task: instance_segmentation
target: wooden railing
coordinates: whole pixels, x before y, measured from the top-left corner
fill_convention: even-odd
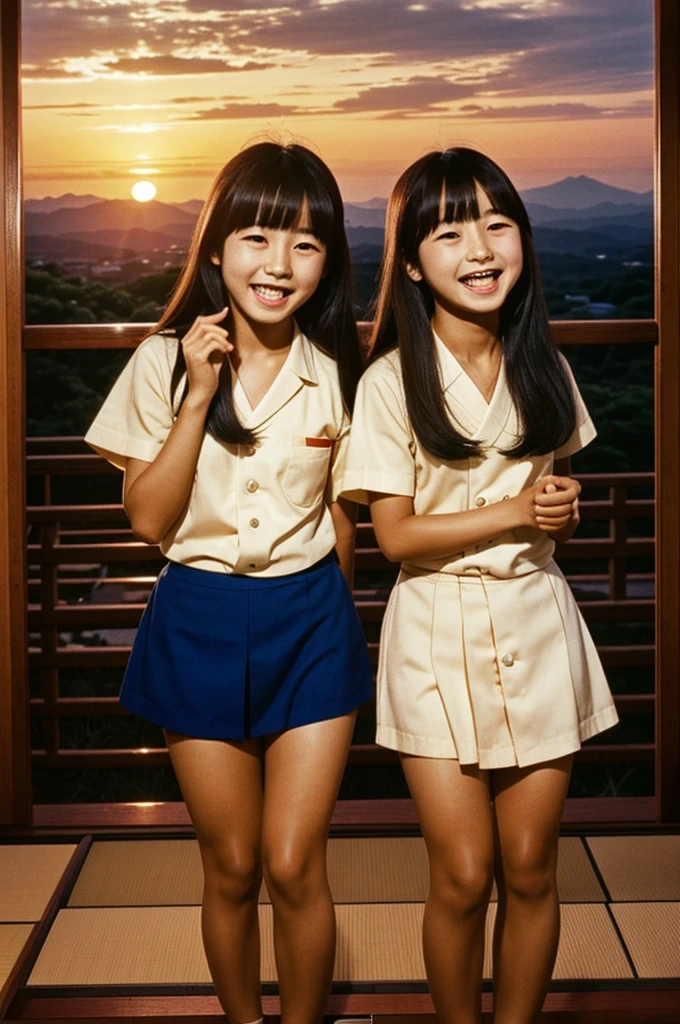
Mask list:
[[[169,762],[165,748],[63,749],[60,724],[66,719],[125,715],[115,696],[68,696],[63,694],[59,676],[67,669],[118,669],[121,675],[129,653],[132,631],[136,629],[163,554],[156,548],[135,541],[120,504],[52,504],[56,478],[107,476],[118,472],[94,454],[88,454],[80,439],[31,439],[28,444],[28,475],[34,493],[39,482],[40,502],[28,507],[30,664],[35,683],[30,712],[40,737],[33,754],[34,765],[59,770],[163,765]],[[608,639],[597,646],[606,668],[637,667],[643,672],[655,662],[651,625],[654,615],[653,553],[654,477],[651,473],[582,475],[582,534],[559,548],[558,559],[576,594],[583,615],[593,630],[627,624],[650,635],[629,643]],[[358,526],[356,568],[359,583],[354,595],[374,662],[377,656],[377,633],[395,570],[379,551],[371,525],[367,521]],[[605,739],[586,744],[577,757],[584,762],[629,763],[654,760],[654,742],[609,742]],[[653,692],[632,692],[614,696],[621,718],[654,712]],[[349,760],[367,763],[394,761],[395,754],[371,744],[354,744]],[[379,586],[367,587],[360,582],[364,576],[381,581]],[[642,571],[631,572],[630,560],[642,560]],[[124,642],[116,641],[117,630],[131,631]],[[585,535],[594,528],[598,536]]]

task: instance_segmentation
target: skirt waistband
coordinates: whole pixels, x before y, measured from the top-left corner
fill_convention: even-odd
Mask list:
[[[400,577],[408,577],[427,578],[433,582],[457,585],[470,583],[480,585],[503,583],[511,583],[536,573],[545,571],[555,564],[552,560],[544,566],[534,566],[526,572],[508,577],[495,576],[474,567],[468,567],[464,572],[458,573],[435,571],[408,564],[402,564],[400,573]]]
[[[167,563],[159,575],[159,579],[166,576],[201,587],[222,590],[247,590],[266,589],[294,584],[304,577],[320,571],[337,562],[337,556],[333,548],[327,555],[313,565],[299,571],[281,576],[259,577],[230,573],[214,572],[171,561]]]

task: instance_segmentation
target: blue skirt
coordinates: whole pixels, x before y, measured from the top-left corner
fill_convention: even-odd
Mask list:
[[[373,695],[373,681],[365,639],[352,596],[333,553],[307,570],[282,577],[256,578],[200,570],[171,562],[161,571],[144,612],[127,667],[120,696],[122,707],[166,729],[196,738],[236,740],[261,736],[350,713]]]

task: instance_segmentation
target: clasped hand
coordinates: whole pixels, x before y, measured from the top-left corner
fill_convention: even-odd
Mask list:
[[[549,534],[556,540],[566,540],[572,535],[579,521],[578,496],[581,490],[580,484],[572,478],[553,475],[548,475],[524,490],[513,500],[517,507],[522,525],[532,527]]]
[[[529,524],[558,539],[567,539],[577,526],[580,518],[579,511],[578,496],[581,490],[580,484],[574,478],[550,475],[543,478],[522,493]]]

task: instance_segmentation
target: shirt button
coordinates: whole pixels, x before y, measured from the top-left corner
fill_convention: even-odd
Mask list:
[[[249,563],[249,568],[253,569],[256,568],[256,563]]]
[[[248,446],[246,449],[245,454],[248,456],[252,456],[256,454],[256,448],[253,446]]]
[[[510,654],[505,654],[502,658],[502,662],[505,666],[510,667],[514,664],[514,657]]]
[[[482,496],[478,496],[475,502],[476,507],[482,507],[486,504],[486,500],[487,499]]]
[[[260,523],[259,519],[255,518],[251,518],[249,523],[250,527],[255,529],[259,527]]]
[[[246,483],[246,489],[249,493],[253,493],[257,491],[259,487],[258,482],[252,479]]]

